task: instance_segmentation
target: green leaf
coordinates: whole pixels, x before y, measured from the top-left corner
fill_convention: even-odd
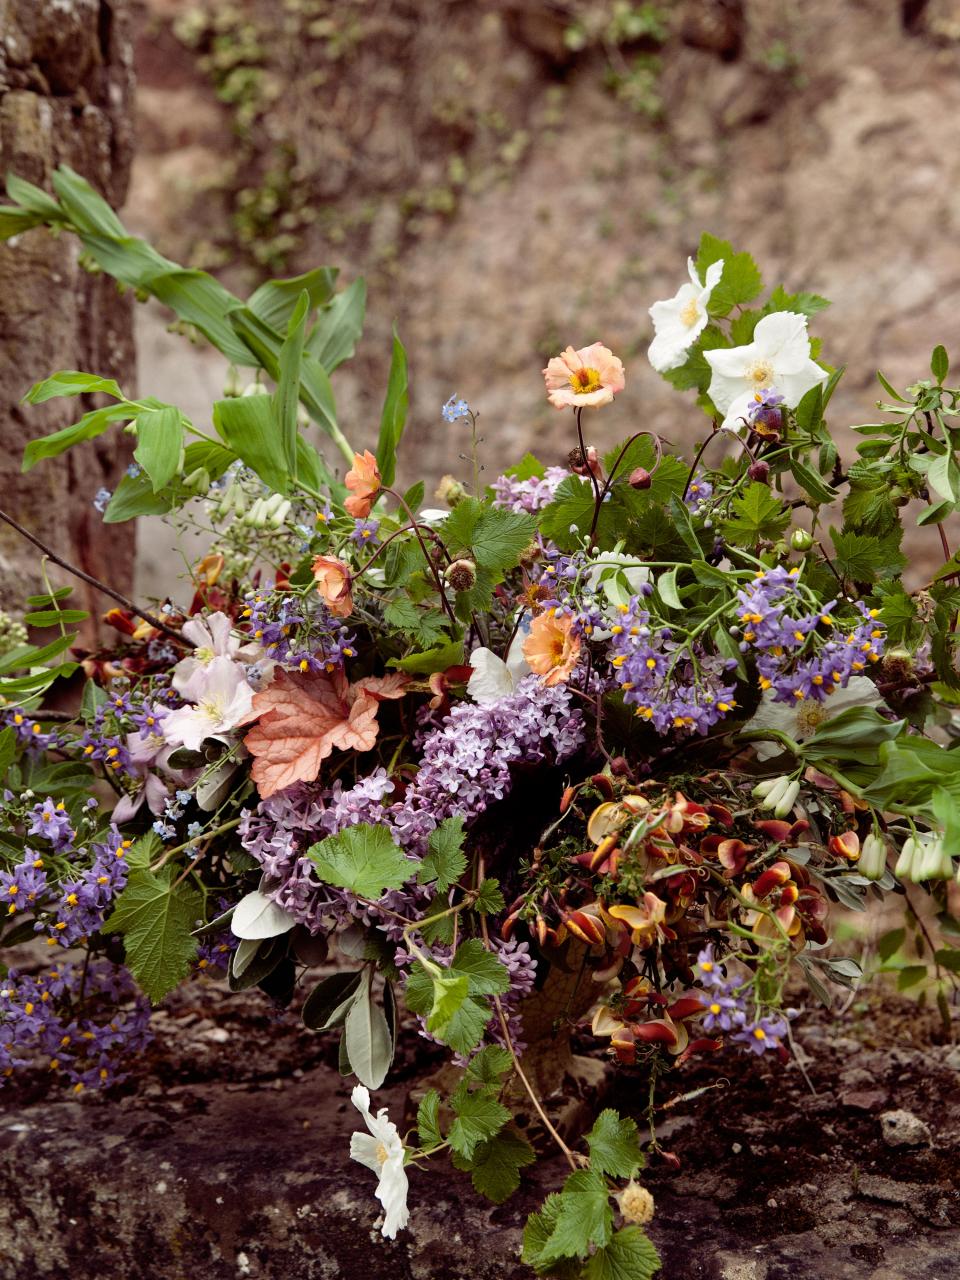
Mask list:
[[[433,976],[433,1005],[427,1019],[427,1029],[442,1040],[448,1027],[461,1008],[468,994],[469,982],[467,975],[446,974],[439,976]]]
[[[439,1118],[440,1096],[436,1089],[430,1089],[419,1103],[417,1113],[417,1128],[421,1147],[430,1148],[440,1145],[443,1139],[439,1124]]]
[[[443,524],[443,539],[448,548],[457,548],[473,558],[478,565],[496,575],[501,574],[518,563],[520,555],[529,544],[537,527],[536,517],[484,505],[472,497],[459,502]]]
[[[797,429],[808,436],[814,436],[822,420],[823,414],[823,389],[820,384],[816,384],[803,395],[794,412]]]
[[[928,968],[923,964],[906,966],[898,971],[897,980],[897,989],[902,992],[924,981],[928,976]]]
[[[819,295],[807,292],[788,294],[780,284],[772,291],[764,310],[765,314],[776,311],[793,311],[810,317],[831,306],[829,300]]]
[[[79,371],[60,371],[34,384],[24,398],[25,403],[38,404],[55,397],[68,397],[84,394],[102,393],[122,401],[124,396],[115,380]]]
[[[37,627],[45,627],[57,625],[73,625],[84,621],[90,617],[89,613],[83,610],[69,609],[52,609],[48,610],[36,611],[25,614],[23,619],[26,624]]]
[[[150,479],[155,494],[169,484],[179,467],[184,435],[183,421],[178,410],[172,406],[168,405],[160,409],[152,409],[141,412],[136,419],[138,443],[134,453],[135,458]]]
[[[135,410],[125,404],[119,404],[92,411],[84,415],[78,422],[42,437],[28,442],[24,449],[22,471],[27,472],[40,461],[58,456],[76,444],[98,437],[113,423],[131,418]]]
[[[934,350],[931,357],[931,371],[938,384],[942,386],[947,376],[949,369],[949,359],[946,350],[942,345],[938,345]]]
[[[313,845],[306,854],[316,866],[318,875],[324,882],[346,889],[362,898],[379,899],[387,888],[398,889],[413,875],[415,865],[407,859],[384,827],[361,823],[350,827]]]
[[[143,867],[134,867],[110,917],[102,928],[104,933],[120,933],[124,939],[127,963],[139,985],[153,1002],[157,1003],[187,975],[197,950],[197,942],[191,933],[202,913],[202,899],[199,892],[186,884],[174,886],[175,868],[169,866],[156,874]]]
[[[656,580],[656,586],[657,592],[663,604],[672,609],[681,610],[683,606],[678,593],[676,582],[678,567],[674,566],[673,568],[659,576]]]
[[[424,884],[435,882],[438,894],[444,894],[460,879],[467,867],[467,858],[462,851],[464,840],[464,819],[458,815],[444,820],[428,837],[428,851],[421,864],[417,876],[419,883]]]
[[[661,1269],[661,1258],[655,1246],[638,1226],[628,1226],[616,1232],[609,1245],[597,1251],[588,1261],[583,1273],[583,1280],[650,1280]]]
[[[541,1262],[568,1257],[587,1257],[593,1244],[601,1248],[609,1244],[612,1238],[613,1217],[606,1180],[597,1170],[576,1170],[567,1178],[560,1196],[560,1203],[553,1228],[541,1254]]]
[[[791,462],[791,470],[798,483],[815,502],[819,504],[833,502],[837,496],[837,491],[823,481],[819,474],[800,460],[795,458]]]
[[[843,507],[844,526],[850,530],[881,536],[894,527],[898,519],[897,510],[890,498],[890,481],[882,476],[876,484],[852,483],[844,500]]]
[[[302,357],[300,372],[300,397],[311,416],[328,434],[335,434],[337,430],[334,398],[328,375],[316,359],[305,350]],[[279,334],[246,307],[231,312],[229,318],[231,326],[242,338],[259,363],[275,380],[279,382],[279,360],[282,342]]]
[[[472,1159],[477,1144],[495,1136],[511,1118],[511,1112],[496,1099],[492,1090],[486,1087],[471,1091],[463,1080],[449,1101],[455,1116],[447,1137],[451,1148],[466,1159]]]
[[[42,189],[15,174],[8,172],[6,178],[6,190],[10,198],[27,210],[41,217],[45,220],[59,221],[62,217],[62,211],[56,201]]]
[[[320,267],[294,277],[267,280],[251,294],[246,306],[262,321],[278,332],[289,329],[290,321],[300,302],[302,295],[306,292],[308,310],[323,306],[331,298],[338,274],[337,268]]]
[[[503,1077],[513,1068],[513,1059],[509,1051],[499,1045],[488,1045],[474,1056],[466,1066],[466,1077],[478,1083],[490,1085],[500,1085]]]
[[[790,518],[790,512],[783,509],[783,504],[766,485],[754,481],[746,489],[743,494],[733,499],[731,506],[736,514],[734,518],[724,521],[722,526],[724,534],[730,541],[751,544],[763,539],[776,540],[784,530]]]
[[[103,519],[104,523],[118,523],[144,515],[162,515],[170,510],[174,501],[172,492],[154,493],[151,480],[144,472],[135,476],[123,474],[104,512]]]
[[[459,947],[453,959],[451,966],[454,972],[468,974],[470,981],[470,995],[492,995],[505,993],[509,987],[509,975],[507,969],[486,947],[481,939],[475,938],[463,942]]]
[[[844,577],[854,582],[872,584],[881,573],[894,575],[905,566],[906,560],[889,537],[882,538],[850,532],[841,532],[832,527],[830,531],[834,549],[834,561],[837,571]]]
[[[865,761],[867,751],[900,736],[906,728],[906,720],[889,721],[872,707],[847,707],[820,724],[811,737],[802,744],[802,754],[807,761],[828,760],[844,760]]]
[[[955,503],[960,502],[960,465],[952,452],[947,452],[934,459],[926,470],[927,481],[940,498]]]
[[[388,666],[412,674],[427,675],[446,670],[450,666],[463,664],[464,655],[463,642],[457,639],[422,652],[412,654],[400,659],[390,659]],[[424,618],[430,618],[428,613]],[[405,630],[411,629],[405,626]]]
[[[644,1164],[637,1126],[632,1119],[623,1119],[613,1109],[606,1109],[600,1113],[592,1129],[585,1137],[589,1148],[591,1168],[617,1178],[632,1178]]]
[[[960,973],[960,949],[952,948],[940,948],[935,952],[934,959],[940,966],[952,973]]]
[[[362,971],[335,973],[319,982],[307,997],[302,1008],[301,1017],[305,1026],[314,1031],[327,1030],[344,1022],[361,985]]]
[[[470,1163],[455,1155],[454,1164],[459,1168],[464,1165],[469,1168],[473,1185],[477,1192],[497,1204],[501,1204],[518,1189],[520,1182],[519,1170],[535,1162],[537,1156],[530,1144],[512,1126],[502,1130],[492,1138],[477,1144]]]
[[[397,453],[405,425],[408,406],[408,378],[406,353],[394,327],[393,336],[393,351],[386,396],[382,412],[376,457],[379,470],[385,486],[392,485],[395,477]]]
[[[359,1081],[371,1090],[379,1088],[386,1076],[393,1058],[393,1042],[390,1028],[383,1011],[372,995],[369,970],[364,970],[364,976],[357,994],[347,1014],[344,1029],[344,1042],[351,1066]]]
[[[540,1275],[549,1275],[562,1280],[580,1280],[582,1269],[580,1263],[573,1260],[551,1260],[548,1254],[544,1259],[545,1249],[553,1231],[560,1211],[561,1195],[554,1193],[547,1197],[540,1213],[534,1213],[529,1216],[524,1228],[522,1254],[522,1261],[533,1268]]]
[[[357,342],[362,334],[366,305],[366,283],[361,277],[334,297],[322,310],[316,324],[306,340],[306,349],[313,355],[328,374],[332,374],[339,365],[353,356]]]
[[[307,318],[310,306],[310,296],[304,288],[289,319],[285,340],[279,354],[278,367],[278,384],[274,399],[275,414],[287,469],[293,479],[297,476],[298,453],[297,449],[300,378],[300,368],[303,352]]]
[[[725,316],[735,306],[751,301],[759,295],[763,287],[762,275],[752,257],[746,252],[734,253],[731,243],[717,238],[708,233],[702,233],[696,264],[698,273],[703,281],[707,268],[714,262],[720,260],[724,262],[723,273],[709,300],[708,309],[711,316]]]
[[[402,670],[426,675],[428,670],[441,670],[445,668],[432,665],[436,657],[444,655],[450,648],[450,644],[437,645],[438,641],[445,637],[447,622],[445,615],[436,607],[418,605],[406,595],[398,595],[387,602],[384,608],[384,618],[391,627],[408,635],[419,645],[430,647],[434,659],[422,653],[396,660],[391,664]],[[462,658],[462,642],[458,642],[461,660]]]
[[[494,878],[484,879],[479,887],[473,906],[474,911],[481,915],[497,914],[505,909],[506,905],[504,896],[499,886],[499,881]]]
[[[13,726],[8,726],[0,731],[0,778],[5,777],[6,773],[16,756],[16,735]]]
[[[222,439],[274,491],[283,494],[288,493],[290,476],[283,442],[278,428],[274,398],[266,393],[219,400],[213,405],[213,422]]]

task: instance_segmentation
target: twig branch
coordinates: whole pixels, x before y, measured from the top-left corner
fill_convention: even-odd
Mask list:
[[[0,510],[0,519],[37,547],[52,561],[72,575],[78,578],[131,611],[135,615],[181,644],[192,648],[194,644],[176,630],[165,623],[157,616],[139,607],[122,594],[66,561],[43,542],[6,513]]]

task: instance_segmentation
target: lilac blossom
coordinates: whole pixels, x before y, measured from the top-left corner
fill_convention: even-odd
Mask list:
[[[565,468],[556,466],[547,468],[542,477],[534,476],[522,479],[507,475],[500,476],[493,484],[493,506],[517,512],[536,513],[553,501],[561,483],[572,474]]]

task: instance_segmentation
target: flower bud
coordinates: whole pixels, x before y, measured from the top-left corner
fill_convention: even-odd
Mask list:
[[[449,474],[443,476],[435,492],[435,497],[452,508],[462,501],[466,494],[465,486],[453,476]]]
[[[637,466],[630,474],[628,478],[628,482],[635,490],[646,490],[651,487],[652,477],[649,471],[642,467]]]
[[[790,536],[790,547],[797,552],[807,552],[813,545],[814,539],[808,531],[801,529],[795,529]]]
[[[785,817],[792,812],[800,791],[800,783],[797,781],[790,781],[781,796],[778,803],[774,806],[773,811],[776,817]]]
[[[748,469],[748,476],[751,481],[762,483],[767,483],[770,470],[769,464],[763,460],[757,460],[752,463]]]
[[[887,847],[885,841],[875,833],[871,833],[865,839],[862,846],[857,871],[866,878],[872,880],[878,880],[882,878],[886,869]]]
[[[206,494],[210,487],[210,475],[206,468],[202,467],[198,467],[189,473],[183,480],[184,487],[199,495]]]
[[[468,591],[476,584],[477,572],[475,563],[467,559],[459,559],[452,562],[444,571],[444,578],[454,591]]]
[[[917,839],[910,835],[904,842],[894,868],[894,873],[897,878],[910,881],[914,879],[914,865],[922,851],[922,847]]]
[[[622,1215],[626,1222],[643,1226],[649,1224],[654,1215],[655,1208],[653,1196],[646,1188],[631,1180],[623,1190],[618,1197],[618,1204]]]

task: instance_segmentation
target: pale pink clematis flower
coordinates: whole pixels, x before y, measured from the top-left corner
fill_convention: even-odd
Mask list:
[[[233,658],[239,652],[242,641],[234,632],[232,620],[222,612],[215,612],[205,618],[193,617],[183,624],[182,633],[195,647],[189,655],[176,664],[173,670],[172,681],[173,687],[184,697],[192,701],[198,701],[190,692],[190,682],[204,671],[215,657]]]
[[[558,409],[570,407],[597,407],[612,402],[614,395],[623,390],[625,383],[623,363],[607,348],[598,342],[579,350],[568,347],[558,356],[551,358],[543,372],[549,402]]]
[[[163,721],[162,730],[167,743],[175,746],[182,745],[191,750],[199,750],[204,739],[210,737],[226,740],[223,736],[242,723],[251,710],[254,691],[246,680],[243,667],[224,656],[216,656],[194,673],[182,695],[191,699],[195,705],[185,706],[169,713]]]

